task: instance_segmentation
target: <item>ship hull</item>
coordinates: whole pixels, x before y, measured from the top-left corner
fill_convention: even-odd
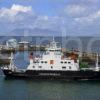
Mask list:
[[[82,71],[53,71],[47,70],[49,71],[40,70],[36,71],[38,70],[33,70],[19,71],[4,70],[3,71],[6,77],[17,78],[25,78],[40,79],[61,79],[76,80],[100,80],[100,71],[96,71],[90,70],[85,71],[81,70]]]

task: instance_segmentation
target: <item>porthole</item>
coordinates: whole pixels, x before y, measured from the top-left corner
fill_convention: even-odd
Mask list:
[[[68,62],[69,65],[71,62]]]
[[[44,62],[47,63],[47,61]]]
[[[32,67],[35,68],[35,66]]]
[[[39,66],[39,68],[42,68],[42,66]]]
[[[40,62],[43,63],[43,61]]]
[[[53,67],[54,66],[51,66],[51,70]]]

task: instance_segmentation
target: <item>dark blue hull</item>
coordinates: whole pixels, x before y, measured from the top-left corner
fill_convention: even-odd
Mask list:
[[[54,71],[46,70],[48,71],[40,70],[37,71],[33,70],[19,71],[4,70],[3,71],[6,77],[19,78],[27,78],[40,79],[38,78],[43,79],[65,79],[78,80],[82,79],[83,80],[100,80],[100,71],[86,70],[85,72],[84,70],[78,71]]]

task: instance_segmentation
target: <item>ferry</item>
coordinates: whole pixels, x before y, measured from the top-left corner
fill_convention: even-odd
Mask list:
[[[55,42],[54,38],[53,41],[46,47],[46,51],[39,57],[37,57],[32,53],[30,53],[29,58],[30,60],[29,64],[26,69],[18,69],[15,65],[13,61],[13,54],[11,54],[10,64],[9,66],[5,66],[1,67],[1,68],[3,72],[6,77],[19,78],[25,78],[42,79],[57,79],[80,80],[99,80],[100,78],[100,69],[98,65],[98,56],[97,54],[96,62],[96,66],[93,68],[80,68],[79,59],[74,53],[70,56],[66,57],[65,58],[62,52],[62,49],[59,45],[58,47],[58,42]]]

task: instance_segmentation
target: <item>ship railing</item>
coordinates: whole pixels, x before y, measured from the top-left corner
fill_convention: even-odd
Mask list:
[[[9,66],[5,65],[1,66],[3,67],[0,67],[2,69],[9,69]]]
[[[17,69],[14,71],[19,72],[25,72],[27,70],[25,69]]]
[[[95,70],[95,68],[82,68],[79,70]]]

